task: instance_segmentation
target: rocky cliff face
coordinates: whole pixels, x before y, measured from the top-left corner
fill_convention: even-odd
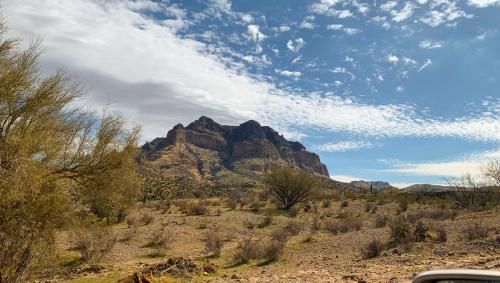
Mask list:
[[[199,181],[225,182],[229,179],[251,179],[266,172],[274,166],[292,166],[317,175],[329,176],[326,166],[322,164],[318,155],[307,151],[301,143],[288,141],[268,126],[261,126],[258,122],[251,120],[237,126],[220,125],[207,117],[202,117],[185,127],[179,124],[169,131],[166,137],[157,138],[147,143],[142,146],[142,154],[139,160],[144,167],[163,175],[188,174],[187,178]]]

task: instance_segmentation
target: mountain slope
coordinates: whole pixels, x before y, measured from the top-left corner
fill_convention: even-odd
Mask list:
[[[294,167],[319,176],[329,176],[326,166],[321,163],[319,156],[306,150],[304,146],[298,142],[287,141],[284,137],[269,127],[261,126],[258,122],[251,120],[236,126],[221,125],[206,117],[202,117],[185,127],[179,124],[169,131],[166,137],[157,138],[143,145],[141,154],[138,159],[141,170],[147,175],[163,179],[163,182],[197,185],[207,185],[211,184],[245,186],[253,185],[261,176],[275,166],[287,166]]]

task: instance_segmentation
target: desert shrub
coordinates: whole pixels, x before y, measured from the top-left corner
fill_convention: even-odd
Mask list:
[[[160,200],[157,204],[156,206],[157,210],[158,210],[163,214],[168,212],[170,208],[170,202],[167,200]]]
[[[142,219],[142,223],[143,221],[144,225],[148,225],[152,223],[154,221],[154,217],[152,215],[145,213],[144,215],[143,213]]]
[[[274,229],[271,233],[271,239],[274,240],[282,242],[286,242],[288,238],[289,234],[287,230],[283,228],[276,228],[278,229]]]
[[[261,257],[263,253],[263,251],[262,247],[259,243],[259,242],[249,239],[245,239],[238,243],[238,244],[236,248],[236,251],[233,257],[233,262],[237,264],[242,264],[246,263],[251,259],[257,259]]]
[[[317,212],[313,215],[311,225],[311,231],[315,232],[320,230],[321,228],[321,224],[319,220],[319,215]]]
[[[332,204],[332,201],[329,199],[324,199],[322,202],[322,207],[325,208],[330,208]]]
[[[133,216],[130,216],[130,215],[126,218],[126,222],[129,229],[130,228],[137,225],[137,218]]]
[[[81,262],[88,262],[94,264],[100,262],[105,255],[109,253],[114,246],[117,240],[117,236],[110,228],[98,226],[96,226],[91,229],[87,230],[82,228],[72,232],[71,239],[73,246],[74,250],[80,251],[81,255]]]
[[[419,220],[415,222],[407,216],[400,216],[392,221],[389,226],[391,230],[390,231],[390,237],[391,235],[390,244],[392,245],[403,244],[407,248],[409,248],[412,242],[419,242],[424,241],[427,236],[429,229],[428,225],[423,222]]]
[[[246,229],[251,229],[255,228],[255,226],[256,224],[252,221],[248,219],[245,219],[243,222],[244,227],[248,228]]]
[[[296,221],[289,221],[286,226],[285,229],[288,234],[292,236],[298,235],[303,229],[303,223]]]
[[[489,228],[488,227],[478,223],[473,223],[475,224],[468,224],[462,231],[464,237],[468,240],[473,240],[482,238],[486,238],[488,236],[488,232]]]
[[[308,202],[304,204],[303,211],[307,213],[311,211],[312,211],[313,207],[313,205],[309,200]]]
[[[204,215],[208,214],[208,211],[207,202],[202,200],[203,201],[198,201],[190,206],[190,208],[188,214],[191,215]]]
[[[388,221],[388,219],[386,215],[377,215],[375,218],[375,227],[378,228],[382,228],[386,226]]]
[[[287,212],[290,217],[297,217],[299,213],[299,209],[295,207],[290,207],[292,208],[289,208]]]
[[[175,235],[174,235],[173,231],[172,231],[168,229],[161,229],[159,230],[154,230],[152,234],[150,239],[147,245],[149,247],[155,248],[170,249],[172,246],[174,239]]]
[[[260,205],[258,201],[255,201],[251,203],[250,206],[250,210],[255,213],[258,213],[260,209]]]
[[[238,200],[234,198],[230,198],[226,200],[226,206],[232,210],[236,209],[238,204]]]
[[[420,242],[424,241],[427,235],[428,230],[429,232],[429,227],[423,222],[422,221],[418,221],[415,226],[414,229],[413,236],[412,240],[416,242]]]
[[[453,220],[457,217],[458,213],[458,211],[454,210],[447,210],[442,209],[438,210],[428,211],[426,214],[427,217],[436,220],[445,220],[449,219]]]
[[[406,199],[402,199],[398,201],[398,208],[397,213],[399,214],[408,210],[408,207],[409,203],[407,199],[405,198]]]
[[[441,226],[435,229],[436,234],[436,238],[435,241],[440,242],[446,242],[447,240],[447,233],[443,226],[442,228]]]
[[[263,248],[262,253],[262,257],[269,261],[274,261],[278,259],[283,253],[285,245],[285,242],[273,239],[273,240],[269,241]]]
[[[191,201],[190,201],[186,199],[176,199],[174,203],[178,208],[181,212],[186,213],[188,213],[192,204]]]
[[[260,202],[261,201],[265,201],[269,200],[270,195],[269,192],[270,191],[265,190],[264,191],[260,191],[257,195],[257,196]]]
[[[358,218],[344,218],[346,219],[342,219],[330,221],[325,224],[324,227],[326,230],[334,234],[345,233],[347,232],[356,230],[356,231],[361,229],[362,223],[360,219]]]
[[[375,213],[377,209],[377,207],[374,203],[368,202],[366,204],[365,202],[364,211],[367,213],[372,212],[370,213]]]
[[[344,200],[342,201],[340,206],[342,207],[340,208],[344,208],[348,207],[349,203],[347,200]]]
[[[220,255],[225,242],[222,235],[221,234],[217,232],[212,230],[213,231],[209,231],[206,235],[205,244],[205,252],[210,253],[212,253],[214,256],[219,257]]]
[[[373,239],[361,248],[361,254],[364,259],[369,259],[373,258],[378,257],[385,248],[385,246],[384,242],[379,239]]]
[[[277,168],[265,177],[265,183],[271,196],[274,198],[282,209],[288,210],[300,202],[307,200],[312,195],[315,190],[317,185],[314,177],[302,171],[288,168]]]
[[[137,235],[137,226],[133,226],[133,227],[127,229],[123,231],[121,236],[119,240],[119,241],[123,242],[127,242],[129,241]]]
[[[258,228],[263,228],[269,226],[272,222],[272,216],[268,215],[262,218],[262,219],[257,225]]]

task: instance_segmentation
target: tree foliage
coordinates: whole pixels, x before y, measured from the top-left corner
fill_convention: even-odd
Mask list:
[[[52,248],[55,231],[70,224],[77,210],[88,208],[99,217],[114,220],[120,217],[136,196],[139,181],[134,162],[139,134],[139,128],[128,129],[124,119],[111,115],[97,117],[94,113],[79,109],[76,104],[85,91],[61,71],[47,77],[41,76],[38,66],[38,41],[32,44],[25,50],[20,49],[17,41],[5,38],[5,25],[0,22],[0,282],[16,282],[25,280],[34,261]]]
[[[314,177],[302,171],[289,168],[277,168],[265,177],[265,182],[270,193],[277,201],[282,209],[289,209],[299,202],[307,200],[313,193],[317,185],[317,183]]]

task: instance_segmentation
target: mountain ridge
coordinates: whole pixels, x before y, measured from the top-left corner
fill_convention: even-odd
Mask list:
[[[250,120],[237,126],[222,125],[205,116],[203,116],[186,126],[178,124],[168,131],[167,136],[156,138],[142,146],[139,161],[142,170],[158,177],[167,178],[194,183],[219,184],[229,185],[240,184],[252,184],[275,166],[285,166],[297,168],[315,175],[325,177],[329,176],[328,169],[321,161],[318,155],[308,151],[301,143],[288,140],[268,126],[262,126],[256,121]]]

